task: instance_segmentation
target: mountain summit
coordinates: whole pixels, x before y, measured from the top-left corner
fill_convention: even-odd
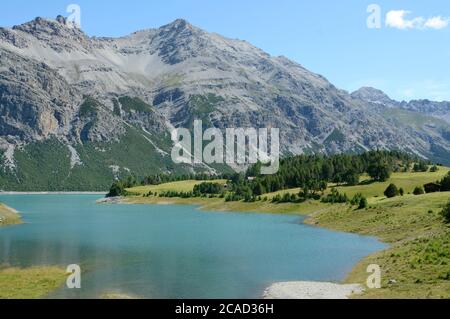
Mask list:
[[[351,94],[338,89],[321,76],[284,57],[274,57],[244,41],[230,39],[204,31],[181,19],[156,29],[141,30],[120,38],[106,38],[89,37],[79,29],[66,27],[63,16],[53,20],[40,18],[12,28],[0,28],[0,146],[3,152],[0,173],[0,182],[6,189],[106,189],[112,178],[134,173],[140,175],[161,172],[213,171],[222,167],[186,167],[174,165],[169,156],[171,147],[170,130],[174,127],[191,127],[194,120],[199,118],[207,127],[277,127],[281,129],[281,141],[284,154],[356,152],[372,149],[398,149],[442,162],[450,163],[450,125],[440,118],[448,105],[440,105],[439,112],[422,112],[417,103],[413,107],[391,100],[381,91],[365,88]]]

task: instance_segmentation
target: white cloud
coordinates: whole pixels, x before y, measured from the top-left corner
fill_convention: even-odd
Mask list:
[[[425,28],[440,29],[442,29],[448,26],[450,21],[450,19],[448,18],[444,18],[440,16],[436,16],[438,17],[433,17],[429,19],[425,22]]]
[[[387,13],[386,18],[386,25],[389,27],[401,29],[409,29],[416,28],[424,23],[423,18],[415,18],[411,20],[409,20],[405,19],[405,16],[410,13],[409,11],[401,10],[392,10]]]
[[[390,10],[386,15],[386,26],[403,30],[414,29],[433,29],[437,30],[445,28],[449,25],[450,18],[445,18],[441,16],[437,16],[426,19],[422,17],[416,17],[411,19],[407,19],[406,16],[412,12],[404,10]]]

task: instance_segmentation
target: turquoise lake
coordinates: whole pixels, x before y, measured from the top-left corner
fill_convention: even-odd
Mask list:
[[[203,212],[192,206],[158,205],[114,205],[96,204],[99,195],[0,195],[0,201],[20,211],[26,224],[0,229],[0,264],[23,267],[39,265],[60,265],[79,264],[82,270],[81,289],[69,289],[64,286],[48,297],[53,298],[96,298],[105,293],[120,293],[147,298],[260,298],[265,288],[274,282],[303,280],[324,281],[341,281],[361,258],[386,247],[374,238],[330,231],[305,225],[301,217],[265,214]]]

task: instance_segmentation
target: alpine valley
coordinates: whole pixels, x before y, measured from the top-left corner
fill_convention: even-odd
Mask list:
[[[223,129],[230,127],[280,127],[282,152],[286,155],[308,153],[356,153],[372,149],[402,150],[439,163],[450,165],[450,103],[424,100],[405,102],[394,101],[382,92],[372,88],[363,88],[351,94],[335,87],[323,77],[282,56],[274,57],[244,41],[229,39],[200,29],[183,20],[177,20],[158,29],[142,30],[121,38],[106,38],[90,37],[79,29],[68,27],[64,17],[59,16],[54,20],[40,18],[12,28],[0,28],[0,188],[9,191],[91,191],[108,189],[112,180],[132,173],[140,176],[161,173],[181,174],[191,172],[222,171],[230,168],[222,167],[175,165],[170,156],[172,145],[169,132],[175,127],[192,127],[194,119],[202,120],[205,126]]]

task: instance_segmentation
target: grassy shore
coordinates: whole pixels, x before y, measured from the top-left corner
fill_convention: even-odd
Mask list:
[[[355,298],[450,298],[450,227],[445,224],[440,213],[443,207],[450,199],[450,192],[435,193],[416,196],[410,194],[416,186],[421,186],[426,183],[437,181],[447,174],[448,168],[441,167],[438,172],[416,173],[396,173],[385,183],[371,183],[364,177],[360,185],[349,187],[338,187],[339,191],[346,194],[350,197],[357,193],[361,193],[368,198],[370,209],[359,210],[346,204],[331,205],[315,201],[299,203],[274,204],[269,201],[252,203],[236,202],[226,202],[222,199],[191,198],[187,199],[133,196],[124,199],[124,203],[139,204],[172,204],[197,205],[207,211],[230,211],[293,214],[309,215],[305,223],[335,230],[365,235],[375,236],[382,241],[390,244],[389,248],[365,258],[358,263],[345,281],[349,283],[365,284],[368,275],[366,271],[368,264],[379,264],[382,270],[382,288],[367,290]],[[388,199],[382,193],[391,182],[405,190],[405,195]],[[178,190],[189,191],[197,182],[189,181],[176,183]],[[166,184],[152,187],[153,192],[170,190],[173,185]],[[277,194],[282,194],[286,192],[297,193],[299,189],[292,189],[266,195],[269,199]],[[129,191],[138,194],[148,193],[147,189],[134,188]]]
[[[65,270],[58,267],[45,266],[41,267],[35,267],[22,269],[20,268],[0,268],[0,299],[35,299],[44,297],[54,290],[61,286],[64,282],[66,278]]]
[[[313,215],[305,222],[335,230],[374,236],[385,242],[390,244],[390,248],[361,260],[346,279],[347,283],[359,283],[364,284],[369,274],[366,271],[368,265],[377,264],[381,266],[382,272],[382,289],[376,289],[366,290],[364,294],[356,296],[360,298],[450,298],[450,228],[443,221],[440,211],[450,198],[450,192],[421,195],[417,196],[411,195],[390,199],[380,198],[376,200],[371,199],[371,208],[362,211],[346,206],[337,207]]]
[[[125,204],[150,204],[163,205],[167,204],[182,205],[194,205],[199,206],[201,210],[207,211],[228,212],[253,212],[279,214],[289,214],[306,215],[331,207],[331,205],[321,203],[317,201],[309,201],[300,204],[292,203],[276,204],[269,201],[265,202],[243,203],[245,202],[225,202],[224,199],[214,198],[171,198],[149,197],[132,196],[124,198],[121,202]]]
[[[18,212],[11,208],[1,203],[0,204],[0,227],[2,226],[6,226],[20,224],[22,223],[21,217]]]
[[[65,270],[61,268],[48,266],[25,268],[0,267],[0,299],[35,299],[44,297],[49,293],[63,284],[66,277]],[[0,203],[0,226],[7,226],[21,224],[22,222],[21,218],[17,211],[5,205]]]

